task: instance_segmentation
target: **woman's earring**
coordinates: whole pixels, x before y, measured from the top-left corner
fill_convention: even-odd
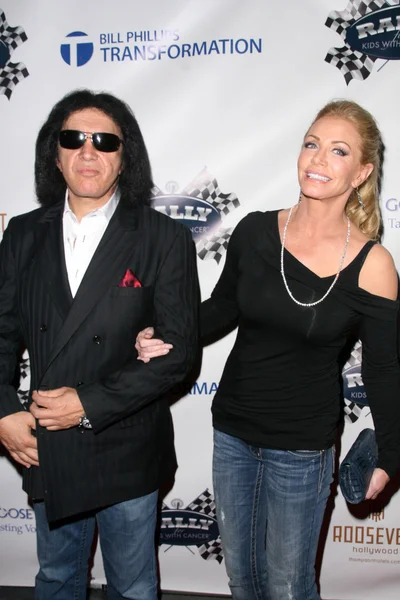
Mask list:
[[[357,197],[358,202],[360,206],[361,206],[365,213],[366,212],[367,212],[364,204],[362,200],[361,195],[357,187],[355,190]]]

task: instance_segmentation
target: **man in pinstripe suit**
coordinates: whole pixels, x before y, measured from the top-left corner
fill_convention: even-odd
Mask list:
[[[196,349],[198,291],[194,247],[187,229],[147,206],[152,185],[149,161],[139,127],[129,108],[114,96],[82,90],[71,93],[56,104],[39,134],[36,146],[36,189],[41,208],[11,220],[4,234],[0,255],[0,438],[12,457],[24,467],[23,486],[34,502],[37,527],[39,570],[35,584],[37,600],[85,599],[88,566],[95,524],[97,520],[110,599],[156,600],[157,588],[154,541],[158,489],[163,477],[170,476],[175,467],[170,409],[163,395],[175,382],[182,380],[192,365]],[[146,364],[137,360],[134,345],[137,332],[154,323],[160,336],[171,341],[175,349],[161,360]],[[23,411],[13,384],[16,360],[21,343],[27,346],[31,362],[31,410]]]

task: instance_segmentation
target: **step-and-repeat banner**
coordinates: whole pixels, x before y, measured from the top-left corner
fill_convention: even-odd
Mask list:
[[[81,86],[113,93],[131,104],[142,129],[153,165],[155,207],[190,227],[196,244],[203,299],[208,297],[221,272],[232,229],[247,212],[287,207],[297,202],[296,160],[304,133],[319,108],[333,98],[350,98],[362,104],[376,117],[383,132],[386,149],[381,204],[385,227],[384,242],[400,265],[400,189],[399,185],[400,3],[382,0],[291,0],[285,2],[258,0],[145,0],[104,0],[0,0],[0,105],[1,163],[0,226],[3,231],[11,217],[34,208],[33,171],[35,136],[53,104],[66,93]],[[173,406],[179,467],[174,488],[164,500],[159,551],[162,589],[228,594],[223,555],[215,516],[211,475],[212,434],[210,408],[234,334],[205,349],[198,381],[182,385],[183,398]],[[323,599],[398,600],[400,581],[400,494],[393,496],[387,505],[351,511],[339,493],[333,496],[320,578]],[[20,475],[4,456],[0,460],[0,585],[32,585],[36,569],[34,514],[21,490]],[[345,453],[361,429],[372,423],[360,375],[360,348],[355,348],[344,369],[346,422],[341,451]],[[22,366],[21,397],[26,398],[29,387],[29,362],[26,357]],[[105,581],[98,551],[93,571],[94,585]]]

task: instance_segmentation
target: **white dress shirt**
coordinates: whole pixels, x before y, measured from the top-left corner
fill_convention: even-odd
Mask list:
[[[107,227],[119,203],[120,196],[118,188],[107,203],[101,207],[92,211],[83,217],[80,222],[78,220],[70,207],[68,199],[68,189],[66,195],[63,217],[63,229],[64,251],[68,278],[72,296],[75,297],[77,291],[90,262]]]

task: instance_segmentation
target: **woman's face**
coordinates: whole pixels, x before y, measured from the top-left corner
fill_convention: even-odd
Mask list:
[[[298,160],[298,177],[301,190],[304,196],[320,200],[334,199],[338,198],[346,202],[354,188],[358,187],[369,175],[373,169],[373,164],[361,165],[361,140],[358,131],[350,121],[335,117],[323,117],[314,123],[306,134]]]

